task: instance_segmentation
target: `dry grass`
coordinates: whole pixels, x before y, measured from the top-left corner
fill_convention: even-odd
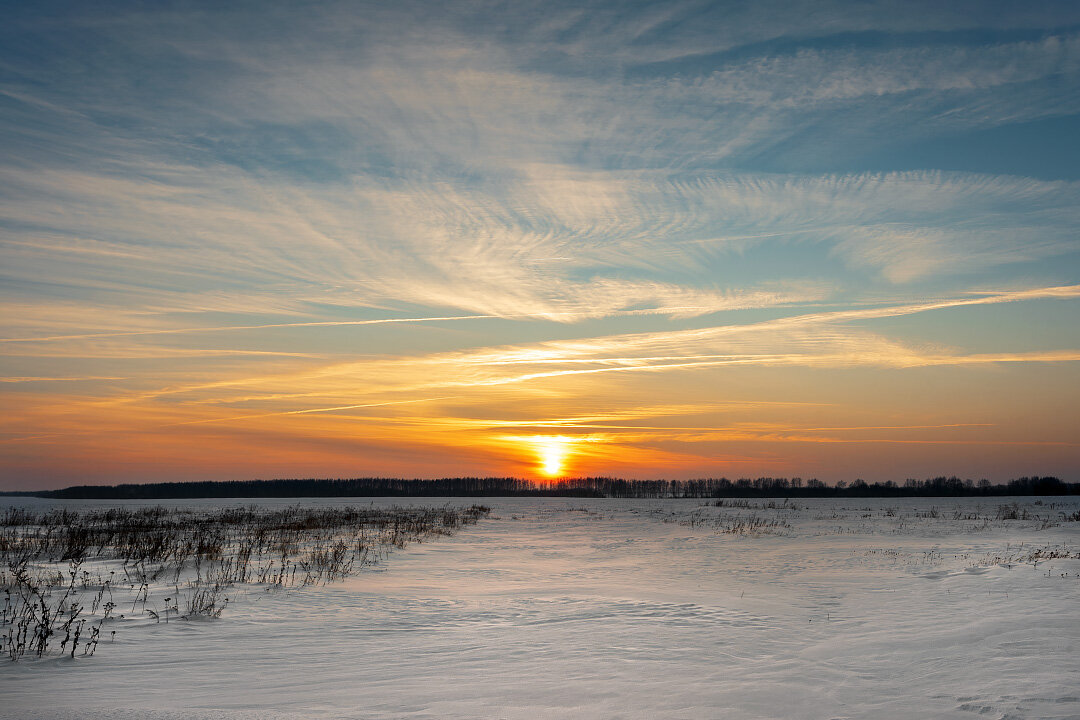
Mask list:
[[[106,624],[138,618],[156,621],[219,617],[229,603],[229,591],[237,586],[296,587],[335,582],[383,559],[390,551],[433,536],[448,535],[488,514],[490,508],[474,505],[468,508],[336,507],[261,509],[255,506],[216,509],[207,511],[174,510],[158,507],[93,511],[8,509],[0,519],[0,590],[5,594],[0,623],[4,653],[13,661],[28,656],[44,657],[58,646],[61,654],[93,656]],[[117,614],[121,599],[125,613]]]

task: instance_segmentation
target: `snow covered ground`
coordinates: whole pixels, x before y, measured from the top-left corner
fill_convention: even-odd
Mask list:
[[[411,545],[342,583],[285,590],[238,587],[220,620],[115,623],[115,641],[104,640],[93,657],[27,659],[0,664],[0,716],[7,718],[580,718],[974,718],[1080,718],[1080,522],[1062,521],[1080,509],[1080,498],[796,500],[796,508],[755,499],[720,508],[695,500],[485,499],[493,514],[454,536]],[[375,504],[468,505],[467,499],[378,499]],[[35,507],[59,503],[12,497],[7,504]],[[70,502],[69,507],[104,507],[117,503]],[[370,503],[359,499],[301,503]],[[291,506],[296,500],[263,502]]]

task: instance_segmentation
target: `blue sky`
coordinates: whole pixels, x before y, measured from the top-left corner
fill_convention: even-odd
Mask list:
[[[1080,6],[1073,2],[555,3],[10,3],[0,37],[0,352],[6,422],[2,481],[13,487],[93,481],[306,475],[535,473],[537,447],[565,446],[565,471],[646,477],[762,474],[895,479],[941,473],[995,477],[1076,473],[1080,279]]]

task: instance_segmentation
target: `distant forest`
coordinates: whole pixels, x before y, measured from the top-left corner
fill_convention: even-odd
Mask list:
[[[335,479],[284,479],[270,480],[181,482],[70,487],[65,489],[15,494],[62,499],[260,498],[279,497],[464,497],[527,496],[616,498],[827,497],[920,497],[967,496],[1080,495],[1080,483],[1067,483],[1055,477],[1024,477],[1001,484],[948,477],[919,480],[910,479],[901,484],[892,481],[870,483],[860,480],[829,485],[816,479],[787,478],[668,480],[629,480],[602,477],[569,479],[540,484],[526,479],[463,477],[430,480],[383,478]]]

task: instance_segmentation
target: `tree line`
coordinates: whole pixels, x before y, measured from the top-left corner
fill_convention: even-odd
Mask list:
[[[823,497],[929,497],[954,496],[1080,495],[1080,483],[1067,483],[1056,477],[1023,477],[999,484],[952,477],[939,477],[923,480],[909,479],[900,484],[893,481],[868,483],[863,480],[831,484],[815,479],[765,477],[753,479],[710,478],[687,480],[632,480],[604,477],[576,478],[545,482],[509,477],[459,477],[436,479],[375,478],[334,479],[285,479],[238,481],[209,481],[127,484],[108,486],[85,485],[31,493],[39,497],[62,499],[150,499],[315,497],[517,497],[528,496],[616,498]]]

